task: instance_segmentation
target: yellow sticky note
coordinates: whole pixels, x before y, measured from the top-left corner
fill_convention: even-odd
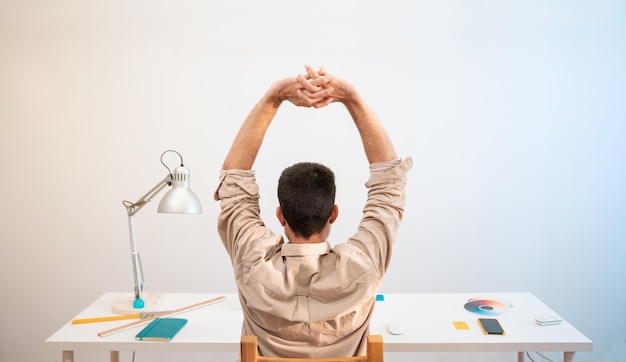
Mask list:
[[[466,330],[470,329],[467,323],[463,321],[454,321],[453,323],[454,327],[458,330]]]

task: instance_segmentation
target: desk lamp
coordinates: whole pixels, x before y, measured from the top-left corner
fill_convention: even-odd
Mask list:
[[[168,171],[168,175],[136,202],[122,201],[127,210],[132,262],[134,277],[134,296],[122,296],[113,304],[113,312],[120,314],[134,314],[140,311],[153,311],[159,307],[163,299],[163,293],[143,293],[144,279],[140,256],[138,252],[134,233],[133,216],[148,202],[167,186],[173,187],[164,196],[158,206],[158,213],[173,213],[196,214],[202,213],[202,208],[199,200],[189,187],[190,170],[184,166],[182,156],[177,151],[167,150],[161,154],[161,162]],[[180,158],[180,166],[176,167],[173,172],[163,161],[163,156],[169,152],[176,153]]]

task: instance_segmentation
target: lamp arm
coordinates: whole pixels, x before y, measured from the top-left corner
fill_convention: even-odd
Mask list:
[[[139,308],[143,307],[142,293],[144,282],[143,268],[142,268],[140,256],[137,250],[135,237],[134,232],[133,215],[129,214],[128,217],[129,232],[130,238],[131,254],[133,271],[134,283],[135,302],[140,304],[134,304],[134,307]]]
[[[138,212],[139,210],[162,190],[167,186],[171,184],[172,176],[173,175],[169,174],[149,191],[134,203],[125,200],[123,203],[127,210],[128,216],[132,216]]]
[[[133,217],[139,210],[169,184],[171,184],[171,174],[169,174],[137,201],[133,203],[129,201],[123,201],[123,205],[127,208],[132,263],[133,268],[135,300],[133,304],[134,308],[143,308],[144,304],[142,297],[142,293],[144,282],[143,270],[139,253],[138,254],[136,243],[134,230]]]

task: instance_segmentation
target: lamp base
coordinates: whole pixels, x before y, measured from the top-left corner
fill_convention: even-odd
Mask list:
[[[121,295],[120,298],[115,301],[112,306],[112,312],[118,314],[124,315],[141,313],[146,312],[153,312],[158,310],[165,297],[164,293],[142,293],[142,299],[145,305],[141,308],[134,308],[135,296],[133,293],[129,293]]]

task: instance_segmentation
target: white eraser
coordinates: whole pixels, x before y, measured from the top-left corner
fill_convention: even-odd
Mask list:
[[[540,325],[544,326],[545,325],[551,325],[560,324],[563,320],[563,319],[557,316],[543,316],[535,318],[535,322]]]

